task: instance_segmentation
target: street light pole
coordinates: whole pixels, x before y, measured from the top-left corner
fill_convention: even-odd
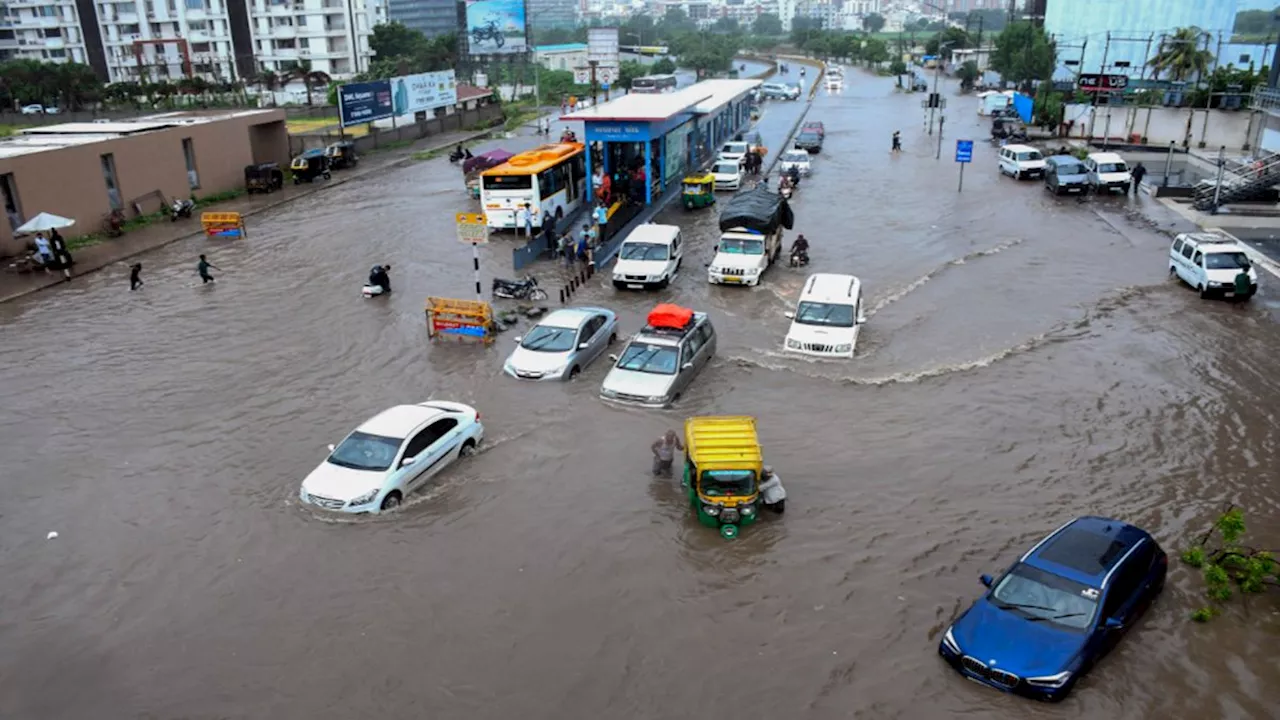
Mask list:
[[[928,134],[932,135],[934,122],[935,106],[938,104],[937,99],[940,76],[942,65],[943,50],[948,46],[954,44],[953,40],[939,45],[938,55],[935,59],[935,79],[933,91],[929,99],[930,111]]]

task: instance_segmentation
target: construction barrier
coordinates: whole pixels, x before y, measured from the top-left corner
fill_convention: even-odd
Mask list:
[[[201,220],[206,236],[211,237],[238,238],[247,236],[246,229],[241,214],[236,212],[206,212],[201,214]]]
[[[483,301],[427,297],[426,314],[429,338],[452,337],[463,339],[478,339],[486,343],[492,342],[495,335],[494,313],[490,303]]]

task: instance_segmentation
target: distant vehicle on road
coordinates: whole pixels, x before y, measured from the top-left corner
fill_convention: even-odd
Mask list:
[[[1000,172],[1020,180],[1029,177],[1038,177],[1042,175],[1045,169],[1045,158],[1039,150],[1031,146],[1014,144],[1002,147],[999,152],[998,167]]]
[[[662,75],[653,75],[634,78],[631,85],[631,92],[645,94],[656,94],[674,92],[678,85],[678,77],[673,74],[664,74]]]
[[[794,143],[795,147],[806,151],[812,154],[820,153],[822,149],[824,136],[820,133],[810,130],[802,130],[797,136]]]
[[[732,160],[741,163],[745,162],[745,156],[750,151],[751,147],[750,143],[743,141],[734,141],[726,143],[721,147],[718,160]]]
[[[739,160],[722,156],[712,168],[711,172],[714,178],[714,188],[718,191],[737,191],[741,186],[744,173],[743,166]]]
[[[1090,187],[1089,177],[1082,161],[1072,155],[1057,155],[1045,159],[1044,180],[1046,189],[1057,195],[1072,193],[1086,193]]]
[[[1080,517],[1064,525],[1027,551],[1000,577],[980,576],[988,590],[944,632],[937,652],[963,676],[997,689],[1047,701],[1061,701],[1075,685],[1137,622],[1164,587],[1168,565],[1166,554],[1146,531],[1120,521],[1099,517]]]
[[[569,380],[574,378],[616,340],[617,318],[612,311],[597,307],[562,308],[548,314],[522,336],[515,339],[517,345],[502,368],[507,375],[526,380]]]
[[[635,228],[624,240],[618,251],[618,258],[613,267],[612,281],[616,289],[631,289],[666,288],[677,274],[682,264],[683,246],[680,227],[653,223],[646,223]]]
[[[1127,165],[1121,156],[1115,153],[1102,153],[1090,153],[1083,162],[1089,175],[1089,179],[1095,190],[1099,192],[1118,190],[1125,194],[1129,193],[1132,178]]]
[[[799,87],[777,83],[765,83],[760,86],[760,94],[766,99],[798,100],[800,94]]]
[[[801,129],[801,132],[814,132],[821,136],[825,137],[825,128],[822,121],[806,121]]]
[[[811,157],[807,151],[800,149],[795,149],[784,152],[779,159],[779,172],[784,174],[794,168],[803,176],[808,176],[811,172]]]
[[[29,104],[21,108],[21,114],[25,115],[58,114],[59,110],[57,107],[51,106],[46,107],[40,104]]]
[[[585,169],[584,145],[573,142],[563,142],[543,145],[510,158],[506,162],[481,172],[481,201],[489,227],[496,229],[517,228],[518,212],[527,202],[535,212],[533,224],[540,227],[544,217],[551,216],[558,221],[571,214],[582,204]]]

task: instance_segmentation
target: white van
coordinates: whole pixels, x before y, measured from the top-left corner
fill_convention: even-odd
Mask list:
[[[1000,172],[1020,180],[1025,178],[1042,176],[1045,169],[1045,159],[1042,153],[1035,148],[1026,145],[1016,144],[1005,145],[1000,149],[998,159]]]
[[[683,246],[680,227],[649,223],[635,228],[624,240],[619,249],[618,258],[614,266],[612,278],[614,286],[619,289],[629,289],[666,288],[677,273],[682,263]]]
[[[1117,153],[1092,153],[1087,156],[1084,163],[1091,184],[1095,191],[1103,191],[1120,190],[1125,194],[1129,193],[1132,177],[1126,163]]]
[[[1246,272],[1250,280],[1250,288],[1242,299],[1247,299],[1256,293],[1258,286],[1258,274],[1242,247],[1225,237],[1212,233],[1183,233],[1176,236],[1171,246],[1169,265],[1170,275],[1177,277],[1200,292],[1201,298],[1207,298],[1214,294],[1220,294],[1225,297],[1235,297],[1235,278],[1242,271]]]
[[[817,357],[834,358],[853,358],[860,324],[865,322],[861,282],[856,276],[837,274],[813,274],[806,281],[795,311],[786,313],[792,322],[784,341],[784,350]]]

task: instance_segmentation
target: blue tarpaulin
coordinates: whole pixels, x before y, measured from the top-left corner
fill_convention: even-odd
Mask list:
[[[1031,124],[1032,120],[1033,101],[1033,97],[1020,93],[1015,93],[1013,99],[1013,103],[1015,110],[1022,121],[1027,124]]]

